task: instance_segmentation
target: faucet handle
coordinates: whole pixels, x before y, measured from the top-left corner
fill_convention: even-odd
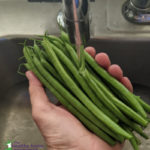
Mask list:
[[[150,24],[150,0],[127,0],[124,4],[122,8],[122,12],[125,18],[129,21],[133,23],[142,24]]]
[[[138,8],[143,9],[150,8],[150,0],[131,0],[132,3]]]

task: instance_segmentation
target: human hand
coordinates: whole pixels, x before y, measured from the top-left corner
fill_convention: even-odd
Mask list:
[[[85,49],[94,59],[95,57],[96,62],[102,67],[108,71],[109,73],[110,74],[122,83],[125,87],[129,89],[129,91],[133,92],[133,87],[130,81],[127,77],[123,76],[123,72],[119,65],[115,64],[111,65],[111,62],[108,55],[105,53],[100,53],[96,54],[96,52],[94,48],[92,47],[88,47]]]
[[[61,106],[56,106],[49,101],[47,96],[46,95],[41,83],[40,82],[31,71],[27,71],[26,75],[29,81],[29,90],[32,107],[32,115],[44,138],[46,142],[48,149],[49,150],[59,150],[57,149],[66,150],[121,150],[122,146],[122,145],[118,144],[114,147],[111,147],[106,143],[95,135],[90,132],[69,112]],[[109,58],[106,53],[100,53],[96,55],[96,53],[95,49],[91,47],[87,47],[86,50],[92,57],[94,57],[98,64],[99,64],[106,69],[107,69],[110,74],[116,78],[121,82],[131,91],[133,91],[133,89],[131,83],[128,78],[124,77],[121,68],[117,65],[111,65]]]

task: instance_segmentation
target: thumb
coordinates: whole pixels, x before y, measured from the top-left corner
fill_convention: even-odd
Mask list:
[[[26,72],[26,77],[28,78],[29,82],[29,91],[32,108],[32,112],[33,110],[39,112],[40,110],[53,109],[51,108],[56,107],[51,103],[50,103],[48,98],[41,83],[34,74],[33,72],[29,71]]]

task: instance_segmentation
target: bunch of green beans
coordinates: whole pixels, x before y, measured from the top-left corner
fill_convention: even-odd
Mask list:
[[[83,46],[81,47],[82,59],[79,60],[77,56],[76,50],[74,45],[72,45],[66,33],[62,31],[60,37],[50,35],[46,35],[41,38],[43,39],[36,41],[35,39],[33,46],[24,45],[23,51],[24,55],[26,61],[24,65],[26,69],[34,72],[34,73],[47,89],[48,88],[53,94],[65,107],[83,123],[83,125],[102,139],[112,146],[113,146],[117,143],[123,143],[127,138],[131,143],[131,144],[135,150],[138,150],[138,147],[141,143],[139,139],[135,136],[134,131],[143,137],[143,138],[148,139],[148,135],[144,134],[143,127],[147,127],[149,122],[148,113],[150,113],[150,106],[146,103],[138,96],[136,96],[132,93],[106,71],[96,63],[96,61],[87,53],[83,50]]]

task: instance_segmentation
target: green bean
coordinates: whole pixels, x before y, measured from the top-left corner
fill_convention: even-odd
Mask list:
[[[84,50],[84,46],[82,44],[80,47],[80,55],[78,56],[79,58],[79,71],[80,73],[84,71],[85,69],[85,59]]]
[[[96,63],[96,62],[86,51],[85,54],[86,60],[91,67],[106,81],[118,91],[118,93],[120,93],[125,97],[125,101],[126,99],[138,113],[139,112],[144,118],[147,118],[147,115],[143,108],[135,98],[133,94],[118,81],[110,75],[108,75],[110,74],[106,71]]]
[[[132,134],[135,139],[137,144],[140,145],[141,145],[141,143],[140,139],[136,137],[134,133],[132,131]]]
[[[139,150],[139,148],[135,138],[133,138],[129,140],[134,150]]]
[[[147,121],[150,122],[150,118],[147,118]]]
[[[42,50],[40,48],[36,43],[36,41],[34,41],[34,45],[33,49],[34,53],[37,57],[38,59],[43,61],[47,59],[49,57],[47,57],[45,52]],[[51,71],[54,71],[54,69],[52,69],[52,67],[49,68],[53,70]]]
[[[137,113],[131,109],[131,108],[126,105],[121,101],[115,97],[112,93],[108,91],[106,87],[101,81],[96,79],[93,75],[90,75],[90,76],[96,83],[100,88],[108,97],[118,108],[131,118],[135,121],[142,125],[143,126],[147,126],[148,122],[147,120],[146,120]]]
[[[49,59],[49,58],[45,52],[46,51],[41,51],[42,56],[46,59],[44,60],[48,60],[46,61],[51,62]]]
[[[101,90],[93,79],[92,75],[89,74],[87,70],[86,69],[83,73],[83,75],[93,90],[97,95],[109,109],[113,111],[114,109],[114,114],[123,122],[128,125],[139,133],[144,137],[147,138],[147,137],[140,127],[138,125],[131,121],[121,112],[120,111],[112,102],[112,98],[110,97],[107,98],[106,95],[110,93],[106,92],[108,93],[105,93],[102,88]],[[100,87],[102,87],[102,83],[101,85],[99,81],[98,83]]]
[[[118,118],[123,119],[124,119],[124,116],[116,106],[110,101],[100,89],[97,85],[93,79],[92,80],[87,70],[86,69],[83,73],[82,71],[82,74],[93,91],[94,93],[95,91],[95,93],[99,99],[103,102],[105,106],[109,108],[113,113],[114,111],[114,113]]]
[[[32,70],[41,82],[50,90],[53,95],[55,95],[58,100],[71,112],[79,119],[80,119],[83,124],[90,130],[98,136],[109,144],[113,146],[115,145],[115,141],[105,133],[102,131],[87,119],[80,113],[77,111],[79,110],[77,110],[64,99],[66,98],[62,98],[64,97],[58,93],[60,92],[56,92],[58,91],[52,87],[45,78],[41,75],[39,71],[35,68],[30,67],[30,65],[29,64],[25,64],[25,65],[28,70]]]
[[[60,37],[62,41],[63,39],[63,41],[68,43],[71,44],[68,34],[63,31],[61,31],[61,36]]]
[[[141,145],[141,142],[139,138],[137,138],[133,132],[133,130],[129,127],[125,125],[122,126],[126,127],[124,128],[128,130],[127,131],[131,133],[135,139],[137,144],[140,145]]]
[[[72,60],[76,67],[79,68],[79,63],[78,58],[75,51],[71,45],[67,43],[65,43],[65,46],[67,51],[71,57]]]
[[[35,40],[34,39],[34,44],[33,49],[37,57],[40,59],[42,54],[41,55],[41,51]]]
[[[130,114],[128,115],[137,122],[141,122],[139,123],[143,125],[147,125],[145,124],[143,124],[143,120],[145,123],[147,122],[148,124],[148,121],[142,118],[142,117],[127,106],[116,98],[112,93],[108,91],[106,87],[102,82],[97,80],[94,76],[90,74],[90,78],[94,80],[95,82],[105,94],[109,99],[111,101],[121,110],[126,114]],[[127,118],[125,117],[123,121],[120,117],[120,121],[121,120],[126,124],[128,125],[138,133],[145,138],[148,139],[148,137],[139,126],[135,123],[131,121]]]
[[[143,101],[139,96],[135,96],[135,97],[143,107],[144,108],[146,112],[150,113],[150,105]]]
[[[133,137],[129,134],[117,124],[108,117],[99,109],[94,105],[91,101],[79,88],[69,76],[66,72],[61,64],[58,59],[56,55],[52,49],[51,45],[50,45],[48,40],[45,37],[42,42],[42,44],[46,51],[48,55],[52,60],[55,68],[64,81],[65,83],[70,89],[80,100],[93,114],[105,124],[111,129],[115,132],[129,139]]]
[[[132,93],[96,63],[96,62],[88,53],[84,52],[83,47],[81,52],[83,52],[80,58],[78,58],[74,48],[70,41],[69,37],[66,33],[62,31],[61,33],[61,37],[49,36],[44,36],[42,41],[40,41],[40,46],[44,46],[44,52],[36,43],[34,40],[34,46],[30,47],[24,46],[23,52],[27,62],[24,66],[29,70],[32,70],[39,79],[56,97],[71,113],[75,116],[90,130],[105,141],[111,145],[115,145],[115,142],[112,138],[122,143],[125,140],[124,137],[130,140],[130,142],[135,150],[138,150],[138,145],[140,144],[140,140],[134,135],[133,131],[135,131],[145,138],[147,139],[148,137],[143,131],[143,130],[139,125],[146,127],[150,119],[147,116],[146,112],[150,113],[150,105],[143,101],[140,97],[136,96]],[[86,67],[85,64],[84,55],[86,60]],[[119,124],[115,123],[119,121]]]
[[[37,44],[36,45],[36,41],[34,41],[34,47],[33,48],[34,52],[38,58],[41,62],[44,67],[55,77],[61,82],[63,81],[61,79],[58,75],[58,74],[52,65],[50,63],[49,64],[45,58],[46,57],[47,59],[47,57],[44,51],[41,51],[41,50]]]
[[[144,117],[142,117],[137,113],[129,107],[126,105],[116,97],[114,95],[108,88],[109,87],[106,87],[102,81],[97,78],[95,77],[97,76],[92,76],[94,75],[90,73],[91,77],[91,79],[93,79],[104,93],[107,95],[110,100],[111,101],[117,106],[118,106],[119,109],[132,119],[138,123],[143,126],[147,126],[148,122],[148,120],[143,118]],[[127,124],[138,133],[143,137],[146,139],[150,138],[148,136],[148,135],[143,132],[142,128],[135,123],[129,120],[127,121],[126,119],[126,124]]]
[[[56,41],[60,43],[62,46],[64,43],[59,37],[51,35],[46,35],[47,38],[51,41]]]
[[[52,47],[55,52],[61,61],[62,62],[64,63],[66,67],[67,67],[78,82],[81,86],[82,88],[91,99],[94,103],[99,108],[107,115],[113,120],[116,122],[118,122],[117,116],[116,118],[109,110],[108,110],[104,107],[105,106],[101,104],[99,100],[95,95],[90,89],[88,85],[83,78],[84,77],[81,77],[78,71],[69,59],[55,46],[51,43],[48,44],[51,44]]]
[[[32,71],[32,67],[27,63],[26,63],[23,65],[27,68],[25,69]]]
[[[64,94],[64,98],[66,98],[66,100],[74,106],[75,106],[75,108],[87,118],[93,122],[93,124],[94,124],[108,134],[119,141],[123,142],[123,138],[121,137],[116,136],[115,134],[104,125],[103,124],[103,123],[98,120],[95,116],[90,113],[88,109],[87,109],[77,100],[66,90],[65,89],[64,87],[60,85],[60,83],[55,80],[42,66],[39,62],[40,61],[36,60],[35,64],[37,65],[36,67],[42,72],[44,76],[48,81],[51,84],[60,91],[63,96]],[[26,46],[24,49],[24,54],[26,58],[28,63],[33,67],[32,58],[29,53],[30,53],[28,48]],[[35,57],[34,55],[35,59],[37,59],[36,57]]]
[[[31,52],[31,49],[29,47],[25,46],[24,45],[23,51],[25,58],[27,62],[30,66],[32,66],[33,69],[33,66],[31,54],[30,53],[30,58],[29,56],[28,52],[29,54],[29,49]]]
[[[133,133],[125,126],[124,127],[124,128],[127,132],[133,136],[134,137],[129,140],[134,150],[139,150],[138,143],[137,144],[137,139]]]
[[[52,41],[52,43],[56,46],[62,51],[63,51],[64,55],[65,54],[68,58],[69,56],[66,49],[64,44],[62,45],[57,41]]]
[[[62,79],[60,77],[52,65],[45,60],[46,59],[41,58],[41,62],[44,67],[56,78],[59,82],[63,83]]]
[[[86,67],[88,71],[94,78],[93,79],[95,78],[96,80],[103,84],[108,91],[109,92],[111,92],[113,94],[109,87],[106,86],[100,77],[101,76],[98,76],[94,70],[89,66],[90,65],[86,63]]]
[[[53,48],[56,53],[61,60],[63,59],[65,60],[64,62],[66,63],[64,63],[68,68],[69,69],[71,70],[72,74],[75,75],[76,78],[81,78],[79,79],[77,79],[79,83],[81,80],[83,80],[79,75],[78,73],[73,73],[78,71],[74,68],[74,67],[70,69],[70,65],[71,66],[73,65],[69,59],[64,56],[66,55],[64,55],[60,52],[58,51],[60,51],[57,46],[52,45]],[[75,65],[76,62],[76,66],[79,66],[78,59],[77,55],[74,48],[69,44],[65,42],[65,44],[66,48],[72,59]],[[115,121],[119,120],[118,119],[113,117],[113,114],[109,111],[107,110],[109,109],[104,109],[104,112],[111,118]],[[88,89],[87,85],[85,85],[84,86],[85,82],[82,87],[85,87],[86,86],[86,90],[85,91]],[[92,98],[97,99],[97,101],[100,101],[96,98],[98,97],[90,96]],[[100,105],[102,105],[98,108],[103,109],[104,106],[101,104]],[[88,94],[92,92],[90,91],[85,92],[87,93],[88,93]],[[98,103],[95,103],[98,107],[99,105]],[[77,76],[78,74],[78,77]]]
[[[45,77],[45,78],[48,77],[47,79],[49,82],[50,83],[54,85],[52,86],[56,86],[57,90],[58,88],[60,92],[61,90],[63,95],[64,93],[64,98],[65,96],[67,100],[67,97],[69,101],[70,100],[72,104],[76,106],[76,108],[80,111],[85,115],[87,116],[85,117],[90,117],[90,120],[93,116],[94,117],[93,122],[94,123],[103,130],[112,136],[112,137],[117,138],[118,141],[118,137],[114,136],[114,134],[108,129],[99,121],[91,114],[85,110],[86,109],[82,107],[84,106],[80,106],[80,104],[77,100],[72,97],[71,96],[66,90],[65,92],[65,89],[59,85],[59,83],[55,81],[56,82],[52,81],[55,79],[53,77],[49,75],[49,76],[48,75],[48,71],[47,73],[45,69],[44,71],[44,69],[36,59],[35,65],[37,65],[37,69],[38,67],[40,71],[41,69],[41,73],[42,71],[43,73]],[[119,141],[121,141],[121,143],[123,139],[120,137]],[[68,93],[69,97],[67,95]],[[33,58],[35,59],[37,58]]]
[[[57,71],[56,71],[51,63],[51,61],[45,52],[46,51],[41,51],[42,56],[41,57],[40,59],[42,64],[53,76],[59,80],[59,82],[63,83],[62,79],[61,78],[58,74]],[[72,77],[71,73],[70,76]]]

